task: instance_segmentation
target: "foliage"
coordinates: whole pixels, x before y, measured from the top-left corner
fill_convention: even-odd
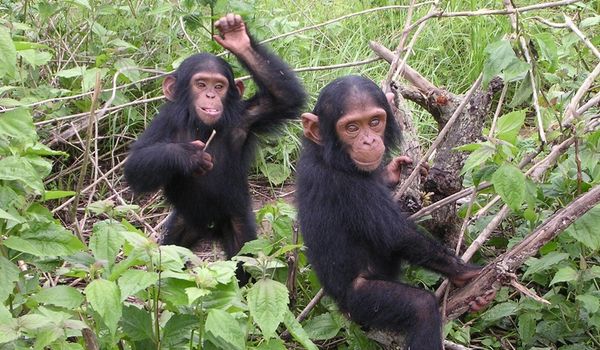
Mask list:
[[[131,223],[141,226],[140,215],[157,216],[165,211],[155,198],[134,207],[118,175],[129,143],[145,127],[160,105],[160,75],[173,69],[188,55],[197,51],[222,52],[212,39],[214,19],[231,11],[241,14],[258,39],[267,39],[348,14],[397,2],[379,1],[276,2],[269,0],[233,1],[25,1],[19,2],[0,0],[0,269],[0,349],[45,348],[83,349],[98,341],[100,348],[146,348],[265,349],[306,348],[375,349],[379,347],[335,308],[326,296],[303,322],[295,318],[320,288],[303,251],[301,238],[296,238],[294,208],[282,202],[264,205],[256,214],[263,233],[258,240],[247,243],[235,261],[204,262],[186,248],[157,245]],[[415,45],[408,63],[434,83],[456,93],[465,91],[482,71],[485,85],[493,76],[501,76],[508,85],[507,101],[493,131],[484,130],[481,141],[457,149],[470,153],[463,170],[466,186],[490,182],[492,187],[477,194],[466,239],[471,242],[504,203],[512,211],[478,258],[485,260],[514,245],[557,210],[600,182],[600,133],[585,125],[597,118],[598,108],[592,108],[569,130],[559,124],[569,101],[598,60],[571,30],[549,28],[526,14],[519,15],[519,29],[533,54],[533,65],[526,62],[506,16],[482,16],[430,20]],[[490,309],[447,324],[445,331],[450,340],[489,349],[593,349],[600,345],[600,269],[598,265],[600,207],[595,207],[527,262],[517,274],[532,292],[551,302],[544,305],[503,287]],[[375,11],[271,41],[267,44],[295,68],[318,67],[364,60],[372,55],[366,44],[371,39],[395,48],[406,17],[406,10]],[[293,125],[277,139],[262,140],[252,178],[264,178],[276,188],[290,182],[299,147],[299,125]],[[530,70],[539,89],[542,120],[550,145],[575,135],[578,147],[572,147],[539,179],[530,179],[519,163],[534,150],[542,149],[539,159],[548,153],[537,136]],[[344,74],[364,74],[379,82],[390,67],[381,61],[363,65],[298,73],[313,98],[326,83]],[[556,21],[564,20],[560,12],[569,12],[594,45],[599,45],[600,2],[591,0],[557,10],[545,10],[534,13]],[[109,101],[89,136],[84,133],[97,76],[103,82],[98,111]],[[500,7],[500,1],[441,1],[446,12]],[[412,109],[425,145],[438,133],[434,120],[418,108]],[[412,282],[431,287],[439,283],[439,275],[409,269],[408,277]],[[240,289],[235,279],[236,260],[254,277],[254,282]],[[85,153],[95,155],[83,189],[76,184]],[[245,74],[239,64],[229,58],[237,77]],[[428,5],[415,8],[414,19],[426,14]],[[484,213],[484,207],[498,194],[500,202]],[[71,203],[76,192],[88,202]],[[289,341],[279,337],[285,329],[292,335]]]

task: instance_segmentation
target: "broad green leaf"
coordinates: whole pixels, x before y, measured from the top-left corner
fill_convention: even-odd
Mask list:
[[[233,316],[225,311],[217,309],[211,309],[208,313],[205,325],[205,331],[207,339],[216,346],[222,349],[245,349],[245,342],[246,336],[239,323]]]
[[[494,146],[488,142],[481,143],[482,147],[476,150],[472,153],[468,157],[465,162],[462,170],[461,175],[468,173],[479,166],[484,163],[489,159],[495,154],[496,150]]]
[[[95,224],[93,228],[93,233],[89,241],[89,246],[94,256],[97,260],[106,261],[108,268],[109,273],[114,265],[116,257],[125,240],[120,233],[124,229],[120,223],[112,221],[103,221]]]
[[[78,289],[64,285],[59,285],[51,288],[44,288],[31,298],[39,303],[49,304],[69,309],[73,309],[79,307],[85,299]]]
[[[566,232],[575,239],[594,251],[600,249],[600,234],[598,234],[598,223],[600,223],[600,205],[596,205],[567,228]]]
[[[318,350],[317,346],[311,341],[308,335],[299,322],[295,318],[291,311],[286,308],[283,321],[287,329],[294,339],[299,342],[302,346],[308,350]]]
[[[137,47],[121,39],[117,38],[118,39],[113,39],[107,43],[116,47],[131,49],[135,50],[139,49]]]
[[[82,92],[87,92],[95,88],[96,82],[96,76],[99,75],[100,83],[105,76],[108,71],[107,69],[92,68],[85,71],[83,75],[82,84]]]
[[[91,11],[92,9],[90,5],[88,0],[67,0],[66,2],[74,4]]]
[[[60,329],[54,328],[45,328],[40,330],[36,334],[35,341],[33,345],[33,350],[42,350],[48,347],[49,345],[60,337],[64,336],[64,332]]]
[[[264,254],[270,254],[273,248],[273,244],[267,239],[259,238],[245,243],[238,254],[238,255],[251,254],[257,254],[262,251]]]
[[[175,347],[187,343],[193,329],[199,326],[199,318],[193,315],[179,314],[174,314],[166,323],[162,330],[161,344],[167,347]]]
[[[592,16],[594,17],[589,17],[582,20],[580,24],[580,27],[583,28],[595,26],[599,24],[600,24],[600,16]]]
[[[578,275],[577,271],[570,267],[564,267],[559,270],[556,273],[550,284],[551,285],[562,282],[571,282],[577,280]]]
[[[66,78],[71,78],[75,77],[84,76],[83,75],[87,68],[86,66],[78,66],[80,67],[76,67],[69,69],[65,69],[60,71],[56,73],[56,76]]]
[[[597,312],[600,308],[600,297],[596,295],[586,294],[582,295],[580,295],[576,297],[577,300],[581,302],[588,313],[593,314]]]
[[[196,300],[200,298],[208,295],[211,293],[210,290],[201,288],[194,287],[190,287],[185,289],[186,294],[188,295],[189,303],[189,304],[193,304]]]
[[[559,263],[569,258],[569,255],[566,253],[552,252],[538,259],[533,257],[528,259],[525,263],[529,266],[522,277],[526,277],[535,273],[549,269],[553,268]]]
[[[520,208],[524,200],[526,187],[525,182],[525,175],[516,167],[510,164],[504,164],[498,168],[492,177],[492,181],[495,190],[501,197],[504,202],[512,209],[516,211]]]
[[[116,334],[117,326],[122,314],[122,306],[119,289],[116,283],[106,280],[98,279],[93,281],[85,288],[85,292],[88,301],[92,307],[100,316],[113,336]]]
[[[155,272],[150,272],[141,270],[131,269],[126,271],[120,276],[118,280],[118,284],[120,288],[121,294],[121,300],[124,301],[128,297],[137,293],[151,286],[158,282],[158,274]]]
[[[7,76],[10,78],[15,76],[17,64],[16,49],[12,39],[9,31],[4,25],[0,25],[0,78]]]
[[[557,63],[559,58],[558,53],[558,49],[556,44],[556,40],[551,33],[543,32],[545,33],[539,33],[534,35],[533,38],[537,44],[540,49],[542,59],[552,64],[553,65]]]
[[[530,68],[529,63],[525,62],[516,59],[504,70],[503,79],[505,83],[510,82],[517,81],[521,80],[525,78]]]
[[[42,44],[34,42],[24,41],[13,41],[16,49],[18,51],[20,51],[32,49],[49,49],[49,46],[47,45]]]
[[[18,52],[18,53],[24,60],[26,62],[33,67],[36,68],[43,65],[47,63],[52,59],[52,55],[48,52],[44,52],[32,49],[27,50],[23,50]]]
[[[280,185],[291,175],[291,171],[290,167],[283,164],[277,163],[266,163],[266,165],[261,169],[263,173],[268,179],[270,183],[276,186]]]
[[[326,313],[312,318],[305,323],[304,329],[312,340],[327,340],[332,338],[336,336],[341,329],[341,325],[337,323],[330,313]]]
[[[288,308],[289,299],[288,295],[288,291],[285,285],[271,279],[263,278],[256,282],[249,291],[247,297],[248,304],[251,314],[263,333],[264,337],[268,339],[275,335],[275,331],[283,319],[283,314]]]
[[[472,152],[482,147],[482,144],[480,143],[473,143],[469,144],[466,144],[458,146],[453,148],[453,150],[459,151]]]
[[[5,301],[12,292],[14,287],[14,283],[18,281],[20,272],[16,265],[4,257],[0,255],[0,281],[2,281],[0,284],[0,306]]]
[[[69,231],[57,224],[49,223],[49,224],[37,226],[28,231],[20,236],[10,236],[4,241],[4,245],[12,249],[38,256],[60,256],[71,255],[84,249],[85,245]]]
[[[280,339],[276,338],[273,338],[262,342],[257,348],[256,346],[256,350],[286,350],[286,347],[284,342]]]
[[[498,304],[494,306],[490,309],[485,312],[482,316],[482,320],[489,322],[493,322],[505,317],[510,316],[515,314],[518,309],[518,304],[514,302],[506,302],[504,303]]]
[[[531,343],[535,335],[536,329],[536,321],[533,314],[529,313],[525,313],[518,316],[518,327],[519,335],[522,341],[526,344]]]
[[[514,111],[504,115],[498,119],[497,125],[496,136],[497,138],[508,142],[512,144],[512,145],[516,145],[517,136],[520,130],[523,125],[525,118],[525,110],[520,110],[518,111]]]
[[[49,190],[51,191],[46,191],[43,193],[42,200],[47,201],[47,200],[51,200],[63,198],[70,197],[74,196],[77,193],[73,191],[53,190]]]
[[[13,223],[12,227],[15,224],[18,224],[24,222],[24,219],[20,217],[18,217],[7,212],[2,209],[0,209],[0,219],[1,219],[12,222]]]
[[[530,78],[528,78],[528,73],[525,79],[521,81],[517,90],[514,94],[509,106],[511,108],[517,107],[526,102],[531,98],[533,91]]]
[[[37,141],[37,136],[31,115],[26,109],[19,109],[3,113],[0,119],[0,139],[4,139],[8,140],[13,138],[25,143],[31,143]]]
[[[115,68],[119,70],[124,69],[121,73],[124,76],[131,82],[135,82],[140,80],[140,73],[138,69],[138,65],[130,58],[122,58],[115,63]]]
[[[17,156],[8,156],[0,160],[0,180],[16,181],[21,183],[30,189],[36,194],[42,194],[44,191],[44,185],[40,176],[36,170],[26,158]]]
[[[12,319],[8,322],[4,322],[0,323],[0,344],[8,343],[19,338],[20,332],[18,331],[19,327],[15,319]]]
[[[511,64],[514,60],[518,60],[509,41],[507,40],[501,40],[489,44],[485,49],[486,59],[484,63],[482,83],[484,87],[487,86],[491,79],[496,76],[501,75],[502,71]]]
[[[140,309],[132,305],[128,305],[123,308],[123,315],[121,323],[124,332],[132,341],[139,341],[147,339],[154,340],[152,318],[149,311]]]
[[[23,316],[19,317],[19,325],[23,328],[27,330],[33,330],[48,326],[52,323],[51,319],[44,315],[38,314],[28,314]]]

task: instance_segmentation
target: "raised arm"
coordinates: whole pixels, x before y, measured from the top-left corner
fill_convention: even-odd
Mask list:
[[[219,44],[233,53],[252,76],[257,86],[257,93],[247,101],[247,121],[248,129],[255,131],[267,131],[280,125],[284,120],[297,118],[306,100],[306,95],[302,86],[293,72],[281,59],[256,42],[248,33],[245,24],[239,15],[229,14],[216,21],[215,26],[222,33],[214,38]]]

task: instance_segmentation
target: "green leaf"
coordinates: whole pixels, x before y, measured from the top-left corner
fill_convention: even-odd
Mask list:
[[[100,82],[103,79],[108,71],[107,69],[93,68],[90,69],[86,70],[83,75],[82,86],[82,92],[86,92],[91,90],[95,87],[96,83],[96,76],[99,75]]]
[[[575,298],[582,303],[587,312],[591,314],[595,314],[600,308],[600,299],[598,296],[589,294],[583,294],[585,295],[580,295]]]
[[[2,281],[0,284],[0,306],[5,301],[12,292],[14,288],[14,283],[18,281],[20,272],[16,265],[9,260],[2,256],[0,256],[0,281]]]
[[[517,81],[521,80],[525,78],[530,68],[529,63],[525,62],[516,59],[504,70],[503,79],[505,83],[510,82]]]
[[[516,60],[518,60],[509,41],[507,40],[501,40],[490,44],[485,48],[486,58],[484,63],[482,83],[484,87],[487,86],[491,79],[496,76],[501,75],[502,71]]]
[[[595,26],[599,24],[600,24],[600,16],[592,16],[594,17],[589,17],[582,20],[580,24],[580,28],[583,28]]]
[[[16,49],[12,39],[10,33],[4,25],[0,25],[0,78],[7,76],[10,78],[14,77],[16,73],[17,62],[16,58]]]
[[[600,205],[596,205],[567,228],[566,232],[575,239],[594,251],[600,249],[600,236],[598,233],[598,223],[600,223]]]
[[[78,289],[64,285],[60,285],[50,288],[44,288],[38,293],[31,298],[39,303],[49,304],[69,309],[73,309],[79,307],[85,299]]]
[[[270,338],[275,335],[275,331],[283,319],[283,316],[288,307],[289,300],[287,287],[279,282],[269,279],[263,278],[258,281],[252,286],[247,295],[248,307],[253,318],[260,328],[265,338]]]
[[[44,315],[36,314],[27,314],[19,318],[19,325],[23,328],[27,330],[33,330],[48,326],[52,323],[52,320],[48,317]]]
[[[44,52],[32,49],[24,50],[17,52],[24,60],[26,62],[30,65],[35,68],[46,64],[52,59],[52,55],[48,52]]]
[[[72,78],[76,77],[83,76],[83,75],[87,68],[84,64],[83,66],[76,67],[69,69],[65,69],[60,71],[56,73],[56,76],[66,78]]]
[[[294,339],[299,342],[302,346],[308,350],[318,350],[317,346],[311,341],[308,335],[299,322],[295,318],[291,311],[286,308],[283,321],[287,329]]]
[[[192,330],[199,325],[199,319],[193,315],[179,314],[174,314],[167,322],[162,330],[162,335],[161,344],[166,347],[175,347],[187,343],[187,342],[191,335]]]
[[[234,317],[225,311],[217,309],[211,309],[208,313],[205,325],[205,333],[208,340],[221,349],[245,349],[245,342],[246,336],[239,323]]]
[[[132,305],[128,305],[123,308],[123,315],[121,323],[124,332],[132,341],[139,341],[147,339],[155,340],[153,329],[152,318],[149,311],[140,309]]]
[[[37,140],[37,136],[31,115],[26,109],[19,109],[3,113],[0,119],[0,139],[6,139],[7,141],[13,138],[16,139],[22,143],[32,143]]]
[[[130,58],[122,58],[115,63],[115,68],[119,70],[127,67],[127,69],[120,73],[127,78],[131,82],[135,82],[140,80],[140,73],[138,69],[138,65]]]
[[[276,186],[281,185],[291,174],[291,168],[283,164],[277,163],[266,163],[263,169],[262,167],[261,169],[264,175],[266,175],[270,183]]]
[[[70,232],[60,225],[52,223],[36,226],[20,236],[10,236],[4,241],[4,245],[12,249],[38,256],[62,256],[71,255],[84,249],[83,243]]]
[[[330,313],[326,313],[312,318],[305,323],[304,328],[307,333],[311,339],[316,340],[327,340],[332,338],[336,336],[339,332],[341,328],[341,325],[337,323]]]
[[[536,333],[536,323],[535,316],[530,313],[525,313],[518,316],[518,327],[519,335],[523,343],[527,344],[531,343]]]
[[[140,270],[131,269],[126,271],[120,276],[118,280],[118,284],[120,288],[121,294],[121,300],[124,301],[128,297],[137,293],[151,286],[158,282],[158,274],[155,272],[151,272]]]
[[[504,164],[498,168],[492,177],[492,183],[497,194],[499,194],[504,202],[513,210],[518,210],[525,199],[525,192],[526,188],[525,181],[525,175],[516,167],[510,164]]]
[[[262,342],[257,348],[256,346],[256,350],[286,350],[286,347],[284,342],[280,339],[276,338],[273,338]]]
[[[88,301],[92,307],[100,316],[113,336],[116,334],[117,326],[122,314],[122,306],[119,289],[116,283],[106,280],[98,279],[93,281],[85,288],[85,292]]]
[[[124,230],[124,229],[120,223],[112,221],[103,221],[95,224],[93,228],[93,233],[89,241],[89,246],[94,256],[97,260],[106,261],[107,263],[109,273],[114,265],[116,257],[121,247],[125,241],[124,237],[119,233]]]
[[[529,265],[523,276],[524,277],[549,269],[553,268],[559,263],[569,258],[569,255],[566,253],[552,252],[538,259],[533,257],[526,260],[526,264]]]
[[[108,42],[109,45],[112,45],[116,47],[125,48],[135,50],[139,49],[137,47],[121,39],[117,38]]]
[[[42,200],[47,201],[47,200],[51,200],[69,197],[75,196],[76,192],[72,191],[52,190],[50,191],[46,191],[43,193]]]
[[[556,44],[556,40],[551,33],[544,32],[533,35],[533,38],[537,44],[540,49],[542,59],[554,65],[558,63],[559,56],[558,55],[558,49]]]
[[[525,118],[525,110],[520,110],[518,111],[514,111],[504,115],[498,119],[497,125],[496,136],[499,139],[503,140],[512,144],[516,146],[517,136],[520,130],[523,125]]]
[[[525,79],[521,82],[517,90],[514,94],[512,99],[509,105],[510,108],[513,108],[522,104],[528,101],[532,95],[533,89],[531,83],[531,79],[527,78],[528,74]]]
[[[481,143],[482,147],[471,153],[465,162],[462,170],[460,175],[466,174],[478,167],[489,159],[495,154],[496,150],[492,144],[488,142]]]
[[[494,306],[482,315],[482,319],[487,322],[493,322],[508,316],[514,315],[518,309],[518,304],[514,302],[506,302]]]
[[[572,268],[570,267],[564,267],[560,269],[559,269],[550,283],[550,285],[553,285],[557,283],[564,282],[571,282],[577,280],[578,276],[578,272]]]
[[[37,171],[27,159],[27,158],[16,156],[8,156],[0,160],[0,180],[16,181],[24,185],[36,194],[42,194],[44,191],[44,186],[41,178]]]

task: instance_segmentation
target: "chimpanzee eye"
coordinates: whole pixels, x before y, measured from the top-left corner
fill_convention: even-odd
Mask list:
[[[202,81],[198,80],[197,82],[196,80],[196,85],[198,88],[202,88],[206,87],[206,84]]]
[[[346,127],[346,131],[352,133],[358,132],[359,131],[359,127],[355,124],[348,124]]]
[[[224,87],[224,85],[220,84],[216,84],[215,87],[215,89],[220,90],[222,90]]]
[[[379,125],[381,122],[379,118],[380,117],[373,117],[375,118],[371,119],[370,124],[371,127],[375,127]]]

